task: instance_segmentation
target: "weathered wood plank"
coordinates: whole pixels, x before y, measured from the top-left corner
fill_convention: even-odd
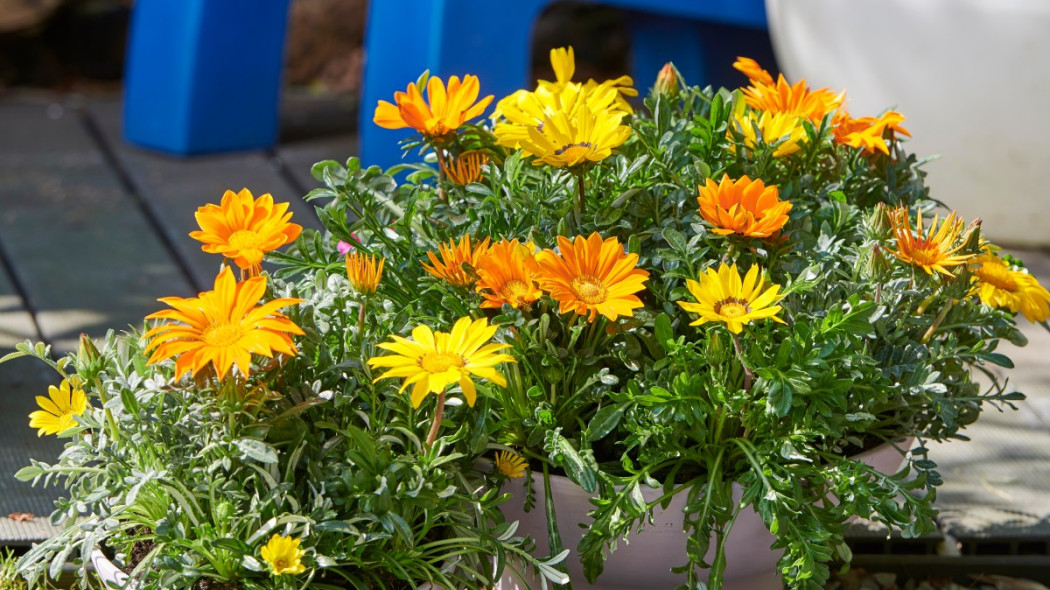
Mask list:
[[[256,196],[269,192],[276,201],[290,201],[293,221],[307,227],[317,227],[319,223],[311,207],[303,203],[298,190],[288,184],[279,172],[279,167],[261,152],[210,155],[205,157],[175,158],[139,149],[125,142],[122,133],[121,103],[115,101],[99,101],[88,104],[89,113],[97,121],[105,139],[129,177],[136,191],[152,207],[180,258],[186,263],[200,289],[210,289],[222,260],[216,255],[202,252],[198,242],[188,237],[189,232],[200,229],[193,216],[196,209],[208,203],[218,204],[225,190],[239,190],[246,187]]]
[[[358,141],[357,136],[335,136],[316,139],[312,139],[283,144],[277,148],[276,153],[283,164],[293,176],[298,184],[305,189],[304,193],[322,185],[310,175],[313,164],[325,160],[334,160],[344,164],[348,158],[359,154]]]
[[[42,540],[55,532],[45,518],[52,512],[54,500],[63,492],[61,487],[33,487],[14,478],[14,474],[23,467],[29,465],[31,457],[46,462],[54,462],[63,447],[62,441],[53,436],[38,437],[36,431],[28,427],[28,414],[37,409],[35,395],[47,396],[48,386],[57,384],[59,377],[53,370],[35,359],[23,358],[0,365],[0,446],[3,450],[0,454],[0,544],[10,545]],[[28,513],[37,517],[25,522],[9,518],[12,513]],[[5,348],[0,354],[8,352]]]
[[[72,349],[80,332],[101,336],[109,329],[141,324],[143,316],[158,309],[157,296],[193,294],[136,204],[128,196],[85,129],[77,113],[54,104],[8,101],[0,111],[0,129],[4,130],[0,148],[0,239],[12,267],[28,294],[44,337],[61,349]]]
[[[1004,341],[998,349],[1015,361],[1015,369],[997,371],[1010,378],[1010,388],[1024,392],[1029,397],[1018,405],[1018,411],[1007,410],[1002,413],[987,407],[979,420],[964,431],[972,440],[931,445],[931,458],[940,465],[939,471],[946,481],[939,491],[937,506],[942,510],[941,523],[947,533],[957,537],[1050,537],[1050,352],[1050,334],[1041,326],[1032,324],[1020,315],[1017,321],[1030,342],[1022,349]],[[1044,286],[1050,284],[1050,256],[1036,251],[1017,252]]]

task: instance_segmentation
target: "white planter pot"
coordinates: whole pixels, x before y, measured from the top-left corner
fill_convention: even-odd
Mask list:
[[[117,589],[124,588],[129,576],[110,561],[100,549],[96,548],[92,552],[90,556],[90,560],[97,574],[107,588]],[[130,584],[126,590],[132,590],[138,586],[138,584]]]
[[[566,477],[552,475],[551,484],[559,530],[564,546],[571,549],[566,561],[573,587],[578,590],[668,590],[686,582],[685,575],[671,573],[670,568],[686,564],[688,560],[685,548],[687,536],[683,531],[684,495],[675,496],[666,510],[654,511],[653,524],[630,536],[627,542],[618,542],[616,551],[606,561],[604,571],[596,584],[587,583],[576,549],[585,529],[579,525],[590,521],[586,514],[592,507],[589,494]],[[770,550],[774,539],[756,512],[749,509],[740,512],[726,542],[727,565],[725,590],[781,590],[782,582],[776,571],[776,563],[783,552]],[[512,480],[503,487],[513,496],[502,508],[508,521],[519,520],[518,534],[531,536],[536,542],[536,555],[549,555],[542,474],[533,474],[532,487],[538,504],[529,514],[523,511],[524,489],[522,480]],[[881,472],[895,473],[904,459],[892,445],[884,445],[855,457]],[[497,590],[522,590],[541,587],[538,578],[505,571]],[[642,486],[642,494],[648,502],[661,496],[662,491]],[[735,497],[739,498],[743,491],[735,486]],[[900,446],[908,449],[909,440]],[[713,549],[708,558],[713,558]]]
[[[849,111],[856,116],[874,116],[890,107],[908,117],[904,124],[915,136],[906,145],[919,156],[941,155],[924,167],[932,194],[968,219],[982,217],[984,235],[1005,245],[1050,245],[1050,234],[1045,229],[1050,221],[1043,170],[1050,147],[1050,111],[1045,104],[1050,85],[1050,71],[1045,58],[1050,52],[1050,2],[1035,0],[766,0],[770,32],[779,65],[790,82],[805,78],[811,88],[846,89]]]

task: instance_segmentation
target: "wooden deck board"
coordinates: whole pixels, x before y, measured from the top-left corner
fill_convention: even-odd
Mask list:
[[[1028,398],[1017,405],[1018,411],[1007,410],[1002,413],[987,407],[979,420],[963,432],[972,439],[968,442],[956,441],[931,445],[931,458],[938,463],[945,482],[938,492],[937,506],[941,509],[940,523],[945,532],[957,538],[985,537],[1022,538],[1036,537],[1050,539],[1050,353],[1050,333],[1040,325],[1033,325],[1020,315],[1017,322],[1030,341],[1026,347],[1020,348],[1005,342],[1000,344],[999,351],[1012,358],[1016,366],[1011,370],[998,370],[1010,378],[1010,389],[1022,391]],[[1040,251],[1016,252],[1024,260],[1043,285],[1050,285],[1050,256]]]
[[[98,337],[110,328],[123,329],[130,325],[141,325],[142,317],[158,308],[156,297],[167,295],[187,296],[192,292],[134,202],[127,195],[75,112],[55,105],[9,102],[0,111],[0,127],[8,137],[20,140],[0,142],[0,240],[16,275],[28,294],[44,337],[62,349],[72,349],[81,331]]]
[[[317,227],[319,223],[311,207],[302,202],[299,190],[287,182],[279,172],[279,166],[263,152],[248,152],[185,158],[176,158],[140,149],[122,140],[120,103],[116,101],[95,101],[88,104],[88,110],[98,123],[106,141],[112,148],[121,166],[127,173],[137,193],[152,206],[178,256],[187,264],[198,289],[211,290],[222,257],[202,252],[199,242],[187,237],[190,232],[200,229],[193,216],[197,208],[209,203],[218,204],[225,190],[238,191],[246,186],[256,197],[269,192],[277,202],[290,201],[293,221],[307,227]]]

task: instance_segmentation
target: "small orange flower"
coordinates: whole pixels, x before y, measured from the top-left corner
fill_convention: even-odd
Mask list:
[[[594,232],[587,238],[578,235],[573,242],[562,236],[557,237],[560,254],[550,250],[545,250],[535,255],[539,270],[537,277],[540,286],[559,302],[561,314],[572,311],[580,315],[587,315],[589,321],[593,322],[599,312],[613,322],[620,316],[632,317],[633,309],[642,307],[642,302],[634,293],[642,291],[650,273],[637,267],[638,254],[625,254],[623,247],[614,236],[603,241],[598,233]]]
[[[877,151],[889,156],[889,150],[885,135],[888,129],[891,139],[896,132],[911,137],[910,131],[900,125],[905,119],[899,112],[889,111],[878,118],[864,117],[857,119],[851,118],[847,112],[841,111],[836,116],[833,131],[835,141],[840,144],[863,149],[865,153],[873,154]]]
[[[746,103],[754,109],[774,113],[784,113],[807,118],[815,124],[819,124],[826,114],[840,107],[844,99],[844,92],[836,95],[827,89],[809,90],[804,79],[793,85],[788,84],[781,74],[775,84],[766,84],[753,81],[752,85],[743,89]]]
[[[427,82],[427,99],[424,99],[420,89],[413,83],[408,84],[406,92],[395,92],[395,104],[380,100],[374,114],[374,123],[388,129],[413,128],[430,141],[441,141],[455,133],[458,128],[468,121],[480,117],[494,97],[490,95],[476,102],[480,91],[478,76],[466,75],[461,82],[457,76],[450,76],[447,89],[442,79],[432,75]]]
[[[893,230],[897,240],[897,249],[890,252],[904,262],[921,267],[927,274],[940,273],[949,277],[956,276],[945,267],[962,265],[975,256],[971,254],[956,255],[956,252],[963,247],[965,239],[953,247],[962,232],[964,224],[963,220],[957,217],[954,211],[938,225],[938,216],[934,217],[928,232],[923,232],[923,218],[921,210],[917,215],[916,231],[917,237],[912,232],[908,207],[902,206],[892,211],[894,226]]]
[[[753,59],[741,56],[733,63],[733,67],[746,75],[753,84],[761,84],[770,86],[774,86],[774,81],[770,73],[764,69]]]
[[[483,177],[482,166],[487,165],[489,161],[488,156],[481,150],[469,150],[457,156],[446,155],[438,157],[438,162],[441,170],[448,179],[455,184],[461,186],[480,181]]]
[[[347,275],[353,289],[362,294],[368,296],[375,294],[382,275],[385,259],[380,257],[377,264],[377,257],[373,255],[369,256],[356,251],[346,256],[346,265]]]
[[[759,179],[752,180],[746,175],[735,181],[725,175],[720,183],[708,178],[705,186],[700,187],[698,200],[701,213],[704,219],[715,226],[711,231],[720,235],[738,234],[748,237],[769,237],[782,229],[788,219],[787,213],[791,210],[793,205],[789,202],[779,200],[777,186],[767,186]]]
[[[431,262],[431,266],[423,262],[423,267],[428,273],[457,287],[466,287],[471,285],[476,281],[473,271],[478,265],[480,260],[489,249],[489,238],[472,248],[469,234],[465,236],[457,243],[450,239],[447,245],[443,243],[439,245],[440,260],[433,252],[428,251],[427,255]],[[463,267],[464,264],[469,266],[471,271],[469,274]]]
[[[504,240],[491,246],[487,253],[480,259],[476,269],[479,278],[476,289],[486,300],[481,304],[481,308],[499,308],[505,303],[515,308],[532,303],[542,296],[542,291],[537,287],[535,276],[538,271],[532,244],[521,245],[516,239],[509,242]]]
[[[293,241],[301,234],[302,226],[289,222],[293,214],[287,212],[289,203],[275,203],[269,193],[254,199],[249,189],[245,188],[238,193],[228,190],[224,193],[220,205],[208,204],[197,209],[195,217],[202,230],[191,232],[188,236],[204,243],[202,250],[209,253],[218,253],[231,260],[249,276],[257,276],[261,270],[261,263],[265,254]]]

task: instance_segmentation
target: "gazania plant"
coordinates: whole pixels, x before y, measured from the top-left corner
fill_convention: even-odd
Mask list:
[[[213,289],[194,298],[164,298],[141,333],[113,335],[58,362],[28,343],[16,354],[42,357],[59,375],[29,426],[69,440],[57,463],[35,462],[19,474],[26,481],[64,480],[70,491],[53,516],[69,528],[22,558],[20,570],[35,579],[99,548],[144,588],[480,588],[595,584],[670,505],[676,508],[682,543],[662,572],[684,588],[723,588],[740,561],[727,553],[728,539],[747,517],[769,533],[770,571],[791,588],[821,589],[833,560],[850,558],[843,536],[849,518],[862,516],[910,536],[932,531],[938,473],[926,442],[954,438],[986,408],[1008,406],[1023,395],[1007,390],[991,366],[1010,367],[998,342],[1024,343],[1016,318],[1045,323],[1050,316],[1050,294],[1016,260],[982,238],[980,224],[939,208],[929,197],[900,112],[854,117],[843,93],[774,77],[751,59],[739,59],[742,89],[689,87],[670,63],[642,102],[630,79],[576,81],[572,48],[551,51],[555,78],[495,101],[475,75],[423,76],[375,107],[375,124],[419,132],[404,144],[407,162],[389,170],[324,160],[312,168],[323,187],[309,193],[325,229],[301,231],[270,198],[232,192],[198,211],[203,249],[225,257]],[[554,490],[569,485],[589,498],[566,530]],[[900,468],[874,467],[861,457],[872,449],[888,450]]]

